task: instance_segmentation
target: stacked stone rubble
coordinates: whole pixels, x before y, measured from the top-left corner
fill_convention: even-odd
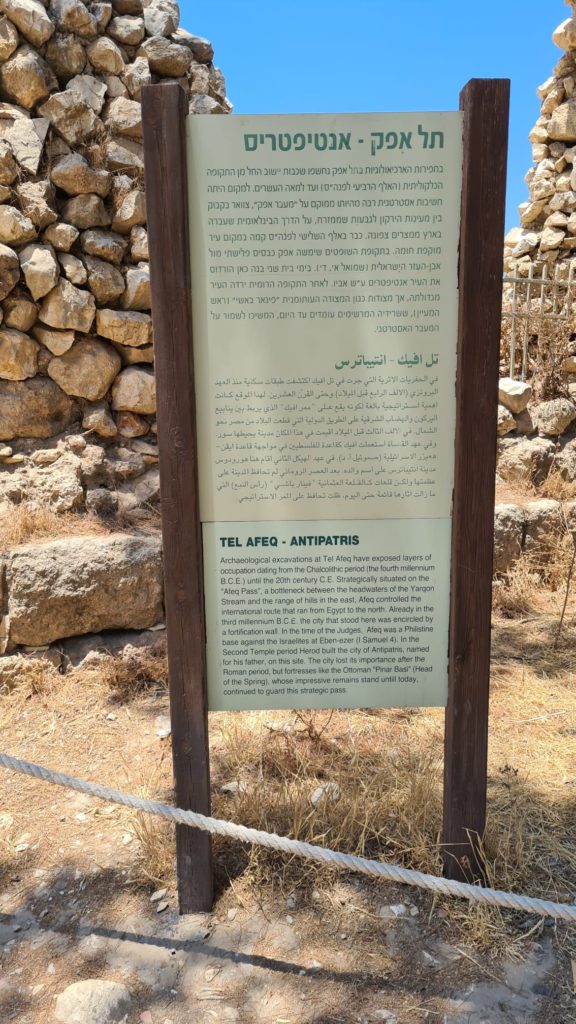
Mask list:
[[[544,264],[566,263],[566,273],[576,248],[576,0],[568,0],[572,15],[558,27],[553,35],[553,40],[564,52],[551,77],[538,88],[537,93],[541,100],[541,113],[529,136],[532,145],[533,165],[525,176],[529,189],[529,199],[519,207],[521,225],[508,233],[505,242],[505,269],[526,276],[532,264],[539,269]]]
[[[191,113],[224,114],[230,110],[222,74],[213,64],[212,46],[205,40],[178,29],[179,11],[175,0],[49,0],[0,0],[0,442],[51,438],[81,424],[90,441],[125,444],[154,430],[155,397],[140,99],[144,84],[170,79],[178,81],[189,95]],[[0,464],[21,463],[22,453],[0,444]]]
[[[509,373],[511,316],[515,310],[527,315],[527,338],[514,344],[516,362],[522,355],[522,344],[529,343],[528,383],[504,377],[500,380],[498,421],[499,449],[498,473],[509,482],[542,482],[551,471],[558,471],[567,481],[576,482],[576,323],[573,306],[568,305],[569,288],[565,287],[572,278],[576,285],[576,0],[566,0],[571,9],[570,16],[553,33],[554,42],[565,52],[551,75],[537,90],[541,103],[541,113],[529,137],[532,144],[533,165],[526,175],[530,198],[519,207],[520,225],[509,232],[505,240],[504,269],[509,279],[504,283],[502,370]],[[531,379],[544,355],[555,364],[553,393],[539,394],[538,380]],[[543,327],[542,314],[560,314],[560,318]],[[519,318],[516,322],[517,336],[524,333],[525,321]],[[537,284],[521,284],[532,277]]]

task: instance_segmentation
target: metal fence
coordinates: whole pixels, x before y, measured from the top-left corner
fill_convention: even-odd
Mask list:
[[[552,267],[545,264],[535,266],[531,263],[527,277],[504,273],[503,304],[502,312],[504,351],[508,366],[508,376],[525,380],[530,373],[529,350],[531,342],[535,339],[537,345],[547,345],[563,325],[569,328],[573,318],[574,292],[576,285],[576,275],[572,262],[556,264]]]

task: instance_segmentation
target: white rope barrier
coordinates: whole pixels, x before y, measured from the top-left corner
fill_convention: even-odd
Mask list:
[[[568,921],[576,924],[576,905],[560,904],[545,900],[450,880],[389,864],[335,851],[178,808],[68,776],[22,760],[0,753],[0,767],[87,794],[108,802],[127,806],[135,810],[162,817],[174,822],[244,842],[255,844],[334,867],[402,884],[413,885],[441,895],[463,898],[473,903],[483,903],[508,909]]]

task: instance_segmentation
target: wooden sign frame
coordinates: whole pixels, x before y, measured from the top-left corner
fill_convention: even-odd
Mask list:
[[[480,845],[485,826],[486,801],[491,600],[502,263],[509,97],[509,80],[474,80],[467,83],[459,98],[464,117],[464,153],[459,256],[459,301],[456,397],[456,435],[451,574],[448,705],[446,710],[443,831],[444,871],[450,878],[482,877]],[[202,549],[199,508],[185,124],[188,111],[187,95],[177,83],[165,83],[142,88],[145,167],[157,392],[157,417],[160,460],[166,615],[176,805],[210,815],[210,790]],[[177,825],[177,871],[180,913],[209,911],[214,900],[211,841],[206,833]]]

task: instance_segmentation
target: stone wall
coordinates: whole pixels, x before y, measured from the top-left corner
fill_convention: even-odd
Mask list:
[[[175,0],[117,0],[85,3],[80,0],[0,0],[0,443],[0,463],[7,467],[25,463],[38,441],[81,429],[88,441],[122,447],[136,437],[154,441],[155,397],[140,99],[142,85],[169,79],[178,81],[189,94],[191,113],[224,114],[230,111],[223,75],[213,64],[213,47],[205,40],[178,29],[179,11]]]
[[[576,247],[576,0],[565,0],[571,8],[571,16],[554,31],[553,40],[564,53],[548,79],[536,90],[541,102],[541,113],[529,136],[532,145],[533,165],[527,172],[526,179],[529,189],[529,199],[519,207],[520,226],[510,231],[505,240],[505,269],[526,276],[531,264],[540,267],[558,262],[570,262]]]

